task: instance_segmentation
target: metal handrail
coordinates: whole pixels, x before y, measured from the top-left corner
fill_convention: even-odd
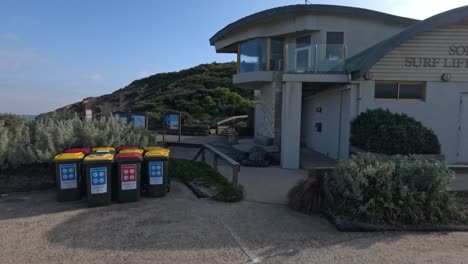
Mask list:
[[[213,159],[213,166],[216,171],[218,171],[218,159],[222,159],[229,164],[232,170],[232,179],[231,184],[236,187],[238,186],[238,180],[240,172],[240,164],[225,154],[219,151],[213,147],[207,144],[186,143],[170,142],[166,142],[166,146],[186,147],[189,148],[198,148],[200,149],[192,159],[192,160],[196,161],[201,156],[201,161],[207,164],[206,159],[205,151],[207,150],[213,153],[214,158]]]

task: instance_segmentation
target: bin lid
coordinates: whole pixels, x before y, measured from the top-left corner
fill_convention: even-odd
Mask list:
[[[138,147],[136,146],[120,146],[115,149],[119,152],[123,150],[132,149],[138,149]]]
[[[154,150],[146,152],[144,156],[146,158],[168,158],[169,156],[170,151],[167,149],[162,149],[160,150]]]
[[[78,152],[74,153],[64,153],[56,155],[54,158],[55,161],[75,160],[79,160],[83,159],[85,155],[81,152]]]
[[[136,153],[119,153],[116,157],[117,160],[127,160],[142,159],[142,154]]]
[[[144,151],[154,151],[165,150],[169,150],[169,149],[161,147],[162,146],[146,146],[145,148],[144,146]]]
[[[62,153],[76,153],[81,152],[85,154],[89,154],[91,151],[91,149],[89,148],[69,148],[71,149],[67,149]]]
[[[95,147],[97,148],[93,148],[92,151],[95,152],[115,152],[115,148],[111,147]]]
[[[132,153],[143,154],[144,152],[144,150],[142,149],[124,149],[122,150],[118,153],[125,154]]]
[[[87,162],[104,161],[113,161],[114,157],[114,155],[109,153],[105,154],[92,154],[86,157],[85,157],[84,161]]]

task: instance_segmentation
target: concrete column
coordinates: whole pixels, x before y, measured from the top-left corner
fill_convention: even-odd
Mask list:
[[[286,82],[283,87],[282,102],[281,131],[281,167],[289,169],[298,169],[300,160],[300,144],[301,122],[302,100],[302,82]]]

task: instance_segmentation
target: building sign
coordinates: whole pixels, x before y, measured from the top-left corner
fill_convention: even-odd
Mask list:
[[[76,168],[76,164],[62,164],[59,166],[60,172],[60,183],[61,189],[68,189],[77,188],[77,179]]]
[[[124,190],[132,190],[137,189],[137,164],[122,164],[121,167],[121,189]]]
[[[149,173],[150,185],[159,185],[163,184],[163,162],[161,161],[154,161],[149,163]]]
[[[92,109],[85,109],[85,119],[87,120],[91,120],[92,118],[92,113],[93,113]]]
[[[452,57],[438,58],[440,57],[405,57],[405,62],[404,66],[408,68],[468,68],[468,45],[450,45],[447,54]],[[465,57],[459,57],[463,55]]]
[[[180,119],[179,118],[179,114],[166,114],[164,120],[164,125],[165,129],[174,130],[178,130],[179,128],[179,123]]]
[[[90,176],[91,194],[97,194],[106,193],[107,191],[107,171],[106,167],[100,167],[96,168],[91,168],[90,171]]]

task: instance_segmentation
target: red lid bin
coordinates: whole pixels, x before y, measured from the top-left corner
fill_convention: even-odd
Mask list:
[[[86,155],[90,153],[91,151],[91,149],[89,148],[69,148],[71,149],[67,149],[62,153],[77,153],[81,152]]]
[[[120,152],[121,150],[130,149],[138,149],[138,147],[134,146],[121,146],[116,148],[117,152]]]
[[[122,203],[129,202],[135,202],[139,200],[140,194],[140,173],[141,169],[142,155],[138,153],[121,153],[116,156],[116,162],[118,167],[117,174],[117,178],[115,182],[117,182],[117,193],[118,201]]]

